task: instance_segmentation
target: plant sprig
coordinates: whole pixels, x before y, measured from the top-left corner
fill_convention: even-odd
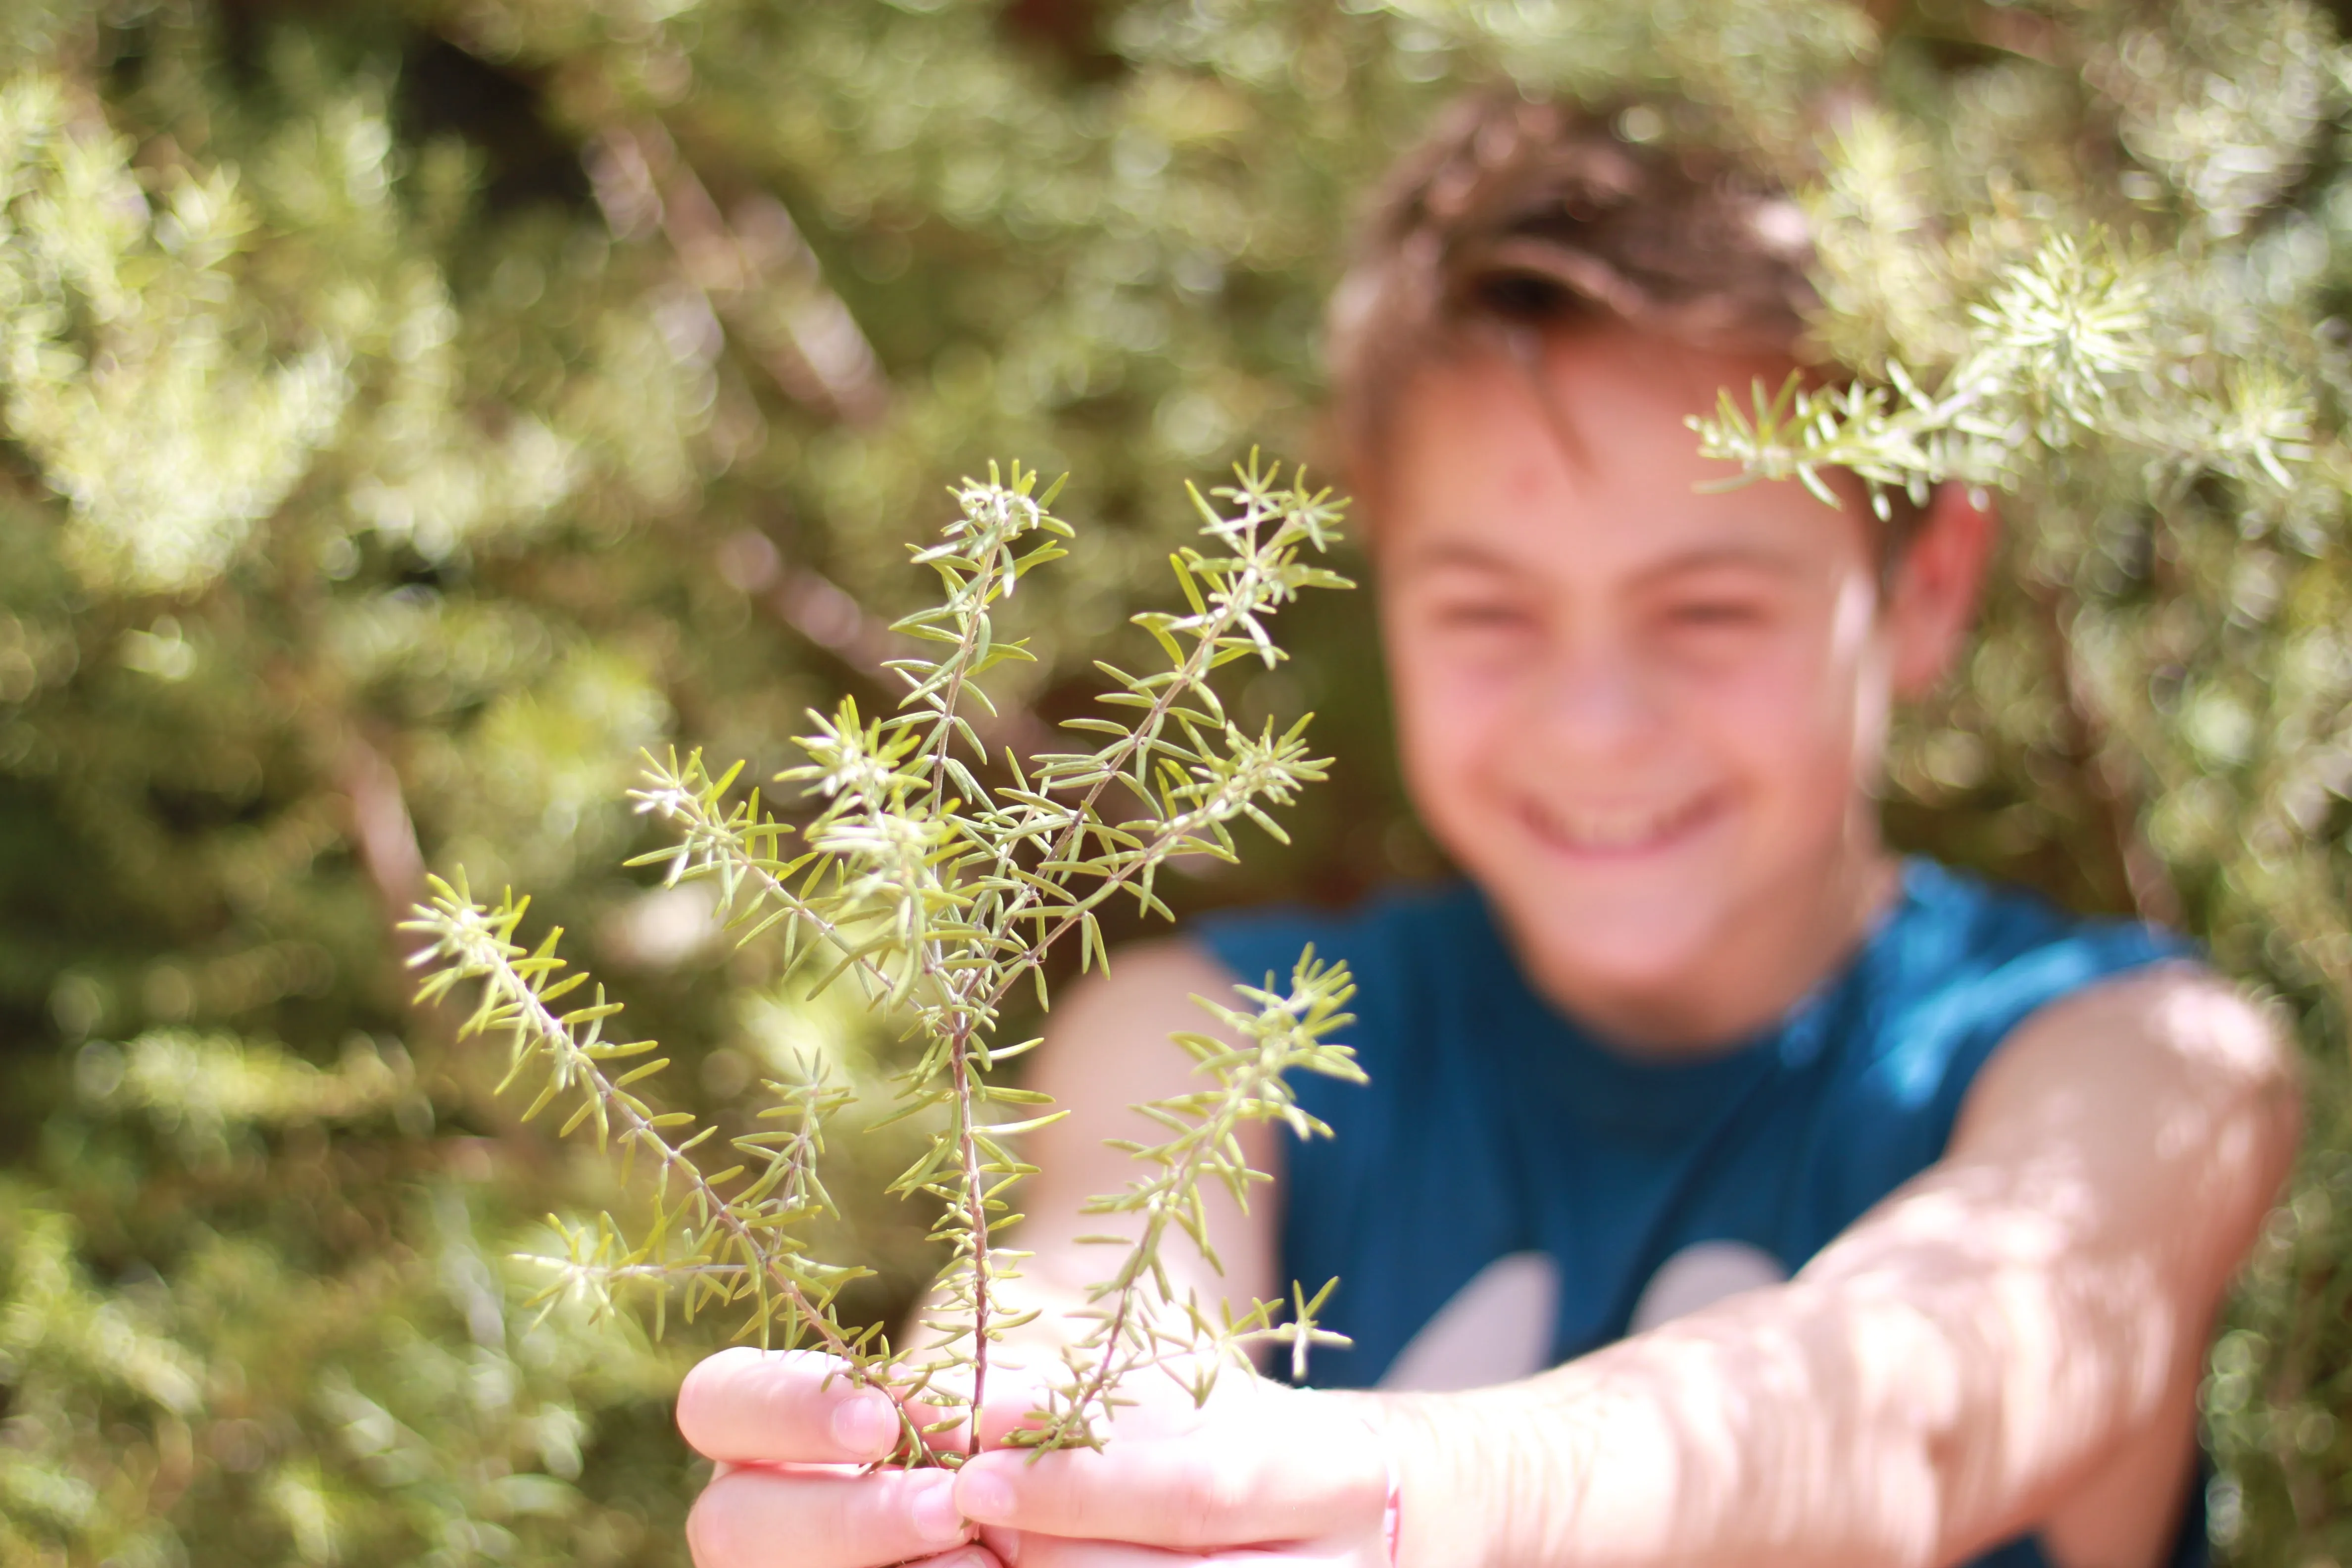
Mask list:
[[[625,1175],[641,1152],[656,1168],[653,1219],[643,1240],[629,1245],[611,1215],[602,1215],[593,1234],[565,1226],[569,1256],[556,1266],[562,1283],[608,1301],[615,1287],[643,1281],[682,1285],[688,1316],[714,1302],[751,1301],[750,1331],[793,1345],[811,1339],[844,1361],[856,1380],[872,1381],[874,1331],[845,1331],[832,1310],[838,1289],[868,1270],[815,1262],[789,1227],[832,1205],[812,1169],[795,1169],[821,1145],[814,1137],[774,1146],[764,1133],[739,1137],[733,1147],[769,1162],[763,1174],[730,1194],[724,1189],[745,1171],[740,1164],[709,1174],[690,1156],[718,1131],[709,1125],[677,1142],[666,1135],[696,1121],[688,1110],[656,1111],[632,1088],[668,1065],[656,1056],[614,1076],[607,1065],[651,1056],[656,1042],[607,1040],[603,1026],[622,1009],[596,986],[591,1004],[558,1013],[553,1005],[590,981],[555,955],[562,928],[552,928],[535,951],[512,940],[530,902],[508,893],[494,909],[475,901],[460,870],[454,883],[433,877],[434,896],[406,925],[429,940],[411,962],[430,969],[419,994],[436,1001],[467,980],[481,983],[477,1006],[463,1026],[465,1035],[507,1034],[511,1056],[501,1093],[537,1066],[545,1075],[523,1119],[530,1121],[566,1096],[573,1100],[561,1136],[592,1124],[600,1150],[616,1146]],[[808,1121],[838,1105],[836,1095],[819,1088],[785,1102]],[[657,1315],[667,1311],[667,1288],[654,1291]]]
[[[2315,417],[2306,399],[2284,379],[2259,367],[2235,369],[2214,394],[2192,400],[2199,417],[2179,417],[2183,388],[2165,381],[2148,341],[2154,325],[2155,267],[2125,256],[2102,234],[2082,243],[2063,234],[2049,237],[2032,257],[2000,272],[1983,300],[1969,308],[1969,346],[1930,393],[1914,371],[1890,356],[1874,377],[1815,387],[1795,372],[1775,391],[1757,384],[1747,409],[1726,389],[1713,415],[1686,421],[1700,436],[1702,456],[1739,464],[1740,471],[1719,488],[1793,477],[1826,504],[1840,505],[1823,473],[1843,468],[1863,481],[1875,514],[1885,519],[1895,492],[1923,505],[1932,486],[1949,480],[2008,489],[2027,456],[2065,450],[2084,431],[2103,434],[2147,451],[2159,466],[2186,471],[2210,468],[2287,489],[2293,483],[2287,465],[2307,458]]]
[[[1303,740],[1306,721],[1250,735],[1231,720],[1211,678],[1234,659],[1282,660],[1266,622],[1302,591],[1350,585],[1314,559],[1337,542],[1341,503],[1252,457],[1227,487],[1192,495],[1204,541],[1171,557],[1187,612],[1137,615],[1168,662],[1140,676],[1105,662],[1109,715],[1068,721],[1105,739],[1097,750],[1030,757],[987,758],[968,714],[990,669],[1034,656],[995,624],[1002,602],[1073,536],[1034,472],[1016,466],[957,488],[958,518],[912,559],[939,575],[941,597],[894,628],[937,649],[890,662],[907,689],[894,714],[869,718],[846,698],[799,741],[809,761],[779,775],[818,807],[799,827],[730,793],[742,764],[713,775],[698,754],[648,759],[635,805],[671,829],[672,844],[632,864],[662,864],[667,882],[706,880],[738,940],[779,942],[787,971],[807,968],[818,990],[842,983],[899,1019],[919,1047],[886,1120],[928,1120],[932,1137],[888,1190],[940,1204],[930,1238],[948,1254],[914,1354],[837,1320],[837,1292],[865,1270],[812,1258],[795,1228],[834,1209],[814,1169],[824,1125],[850,1098],[812,1076],[771,1087],[779,1127],[731,1141],[743,1163],[707,1175],[694,1159],[716,1129],[673,1140],[691,1113],[654,1111],[633,1089],[665,1065],[655,1058],[614,1076],[606,1066],[654,1049],[603,1038],[615,1003],[554,1010],[586,976],[561,976],[553,933],[528,952],[513,941],[526,903],[476,904],[460,878],[415,912],[429,997],[472,979],[483,987],[467,1031],[510,1037],[513,1079],[533,1065],[545,1074],[531,1115],[569,1096],[567,1134],[588,1123],[627,1161],[642,1151],[658,1168],[651,1226],[634,1244],[613,1217],[568,1230],[552,1287],[609,1305],[622,1289],[681,1290],[687,1312],[748,1301],[747,1337],[829,1351],[853,1380],[891,1392],[905,1420],[898,1462],[945,1465],[977,1448],[993,1346],[1030,1319],[1003,1295],[1024,1255],[1003,1246],[1010,1188],[1030,1173],[1013,1141],[1058,1117],[1042,1096],[990,1077],[1037,1041],[998,1042],[1004,1001],[1025,976],[1045,1002],[1045,958],[1075,934],[1083,972],[1106,960],[1100,912],[1118,896],[1167,917],[1156,874],[1178,855],[1234,859],[1236,818],[1283,837],[1270,812],[1326,773]],[[1349,1048],[1328,1041],[1352,987],[1345,968],[1308,956],[1286,992],[1243,986],[1244,1009],[1209,1005],[1234,1037],[1180,1036],[1211,1087],[1141,1109],[1171,1131],[1160,1145],[1122,1144],[1153,1173],[1089,1207],[1145,1216],[1122,1265],[1089,1294],[1092,1328],[1076,1336],[1068,1381],[1017,1439],[1038,1448],[1097,1443],[1121,1379],[1142,1367],[1187,1363],[1196,1397],[1205,1398],[1220,1366],[1277,1333],[1303,1358],[1328,1293],[1236,1313],[1173,1301],[1160,1250],[1171,1225],[1208,1249],[1199,1188],[1214,1180],[1244,1200],[1253,1180],[1234,1136],[1244,1121],[1279,1119],[1302,1136],[1328,1134],[1291,1099],[1282,1074],[1295,1068],[1360,1079]]]
[[[1310,1345],[1347,1342],[1319,1329],[1315,1319],[1337,1280],[1308,1300],[1295,1285],[1292,1320],[1283,1326],[1268,1302],[1212,1322],[1196,1301],[1184,1301],[1182,1323],[1172,1331],[1160,1309],[1176,1304],[1160,1253],[1171,1225],[1189,1237],[1212,1267],[1223,1271],[1208,1233],[1202,1185],[1214,1181],[1245,1211],[1251,1185],[1267,1178],[1249,1166],[1236,1136],[1245,1122],[1278,1121],[1299,1137],[1328,1136],[1331,1129],[1297,1105],[1286,1075],[1302,1069],[1360,1083],[1366,1081],[1349,1049],[1327,1038],[1353,1019],[1342,1010],[1356,990],[1345,965],[1318,963],[1310,947],[1299,959],[1286,992],[1268,974],[1264,987],[1236,986],[1255,1012],[1195,998],[1223,1027],[1223,1034],[1187,1033],[1174,1036],[1213,1087],[1140,1108],[1171,1135],[1158,1145],[1123,1140],[1118,1144],[1148,1169],[1123,1192],[1091,1198],[1085,1213],[1140,1215],[1143,1222],[1134,1238],[1108,1235],[1080,1239],[1126,1247],[1117,1271],[1088,1289],[1087,1317],[1097,1326],[1064,1351],[1069,1379],[1053,1391],[1039,1421],[1014,1433],[1013,1443],[1041,1448],[1101,1445],[1100,1421],[1119,1401],[1116,1390],[1135,1371],[1178,1362],[1191,1364],[1193,1397],[1205,1403],[1221,1363],[1244,1362],[1250,1347],[1278,1338],[1290,1342],[1294,1375],[1303,1378]]]

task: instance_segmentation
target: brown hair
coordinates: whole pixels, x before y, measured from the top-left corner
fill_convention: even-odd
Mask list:
[[[1456,102],[1421,147],[1402,159],[1377,197],[1327,318],[1334,454],[1351,486],[1368,486],[1401,389],[1420,367],[1483,341],[1513,349],[1529,333],[1601,315],[1703,347],[1798,355],[1814,291],[1806,276],[1812,251],[1804,213],[1772,180],[1697,137],[1668,133],[1675,109],[1639,101],[1603,110],[1489,92]]]

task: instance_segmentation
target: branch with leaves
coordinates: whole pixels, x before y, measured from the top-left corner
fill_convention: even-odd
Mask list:
[[[2166,364],[2152,345],[2157,268],[2147,258],[2127,257],[2102,234],[2082,242],[2062,233],[2047,238],[2031,258],[2000,272],[1984,300],[1969,306],[1969,347],[1930,393],[1916,372],[1891,355],[1872,374],[1838,384],[1809,386],[1800,372],[1773,392],[1756,385],[1748,410],[1726,389],[1713,416],[1690,418],[1705,456],[1738,464],[1742,471],[1726,485],[1793,478],[1830,506],[1839,505],[1823,471],[1843,469],[1862,479],[1882,521],[1897,491],[1924,505],[1930,488],[1949,479],[1986,488],[2012,489],[2028,458],[2065,451],[2089,434],[2144,450],[2158,466],[2190,474],[2210,468],[2290,488],[2288,466],[2309,457],[2314,416],[2308,395],[2263,365],[2233,365],[2221,386],[2189,401],[2191,417],[2182,418],[2184,367]]]
[[[1229,485],[1194,497],[1203,540],[1171,558],[1187,611],[1137,616],[1168,661],[1148,675],[1101,663],[1111,716],[1069,721],[1105,739],[1096,751],[989,758],[974,721],[995,713],[982,682],[992,668],[1034,656],[997,626],[1003,603],[1073,535],[1030,470],[965,482],[941,541],[912,555],[939,577],[940,599],[892,628],[935,649],[890,662],[907,689],[895,714],[869,719],[846,699],[799,742],[810,761],[779,776],[820,805],[798,828],[733,792],[741,763],[713,775],[698,755],[650,759],[634,802],[671,831],[672,844],[635,862],[709,884],[738,940],[779,942],[784,962],[893,1015],[921,1047],[883,1121],[919,1118],[933,1127],[926,1150],[888,1189],[939,1204],[931,1238],[947,1255],[916,1352],[838,1320],[838,1291],[865,1270],[814,1259],[800,1233],[834,1206],[816,1172],[824,1126],[851,1099],[811,1072],[770,1086],[772,1128],[731,1140],[736,1165],[707,1173],[699,1161],[718,1130],[648,1105],[636,1088],[665,1066],[650,1043],[607,1040],[603,1029],[618,1009],[598,987],[586,1005],[558,1008],[588,977],[564,972],[553,931],[530,950],[514,940],[528,900],[478,904],[459,877],[415,911],[428,998],[476,981],[481,996],[466,1031],[508,1037],[515,1079],[538,1075],[530,1116],[565,1101],[564,1134],[593,1126],[599,1143],[655,1166],[653,1217],[636,1240],[609,1214],[567,1236],[546,1300],[569,1292],[607,1306],[632,1289],[688,1312],[746,1304],[745,1336],[831,1352],[853,1381],[891,1393],[905,1420],[898,1463],[950,1464],[976,1447],[994,1345],[1027,1320],[1004,1294],[1023,1254],[1004,1247],[1009,1189],[1029,1173],[1014,1141],[1056,1117],[1041,1094],[995,1080],[997,1069],[1039,1043],[999,1041],[1004,1001],[1025,977],[1045,1002],[1046,955],[1075,935],[1082,971],[1107,961],[1100,914],[1118,897],[1166,917],[1155,878],[1178,855],[1234,859],[1237,818],[1282,835],[1269,812],[1325,774],[1296,725],[1248,734],[1231,720],[1212,677],[1234,660],[1282,661],[1266,622],[1304,590],[1349,585],[1316,560],[1337,540],[1341,504],[1252,457]],[[1330,1042],[1353,987],[1345,969],[1305,957],[1287,989],[1241,987],[1242,1009],[1203,1002],[1232,1037],[1179,1036],[1210,1087],[1141,1109],[1171,1133],[1160,1145],[1123,1144],[1150,1173],[1089,1211],[1141,1215],[1140,1231],[1073,1333],[1069,1379],[1015,1440],[1040,1448],[1097,1444],[1122,1379],[1148,1366],[1175,1371],[1204,1400],[1221,1367],[1274,1336],[1305,1357],[1325,1294],[1216,1315],[1172,1299],[1160,1250],[1173,1227],[1207,1250],[1200,1189],[1215,1181],[1244,1200],[1254,1181],[1234,1136],[1244,1122],[1277,1119],[1301,1136],[1328,1134],[1292,1100],[1283,1076],[1296,1069],[1360,1079],[1348,1047]]]
[[[1202,1192],[1213,1180],[1246,1210],[1250,1186],[1267,1178],[1246,1163],[1236,1135],[1244,1123],[1277,1120],[1300,1138],[1330,1135],[1328,1127],[1299,1108],[1286,1088],[1286,1074],[1301,1069],[1362,1083],[1351,1051],[1326,1038],[1351,1020],[1342,1010],[1355,989],[1345,965],[1318,963],[1309,948],[1299,960],[1287,989],[1236,987],[1257,1009],[1250,1013],[1196,997],[1226,1031],[1223,1036],[1188,1032],[1175,1037],[1213,1087],[1142,1108],[1171,1135],[1155,1146],[1127,1140],[1118,1145],[1150,1168],[1123,1193],[1092,1198],[1085,1212],[1141,1215],[1139,1234],[1083,1238],[1127,1248],[1116,1272],[1089,1289],[1087,1316],[1097,1326],[1065,1352],[1069,1379],[1052,1392],[1043,1421],[1013,1433],[1014,1444],[1043,1448],[1101,1445],[1099,1421],[1119,1402],[1116,1391],[1129,1375],[1149,1366],[1188,1365],[1195,1400],[1205,1403],[1223,1364],[1244,1364],[1251,1347],[1276,1340],[1289,1342],[1294,1375],[1304,1378],[1310,1345],[1343,1342],[1315,1328],[1315,1318],[1336,1281],[1309,1300],[1296,1285],[1290,1322],[1278,1324],[1276,1307],[1260,1301],[1245,1313],[1210,1319],[1196,1300],[1185,1300],[1181,1326],[1171,1329],[1163,1311],[1174,1300],[1160,1256],[1169,1227],[1178,1227],[1215,1268]]]

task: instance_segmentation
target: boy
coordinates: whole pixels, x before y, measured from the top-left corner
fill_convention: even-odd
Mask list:
[[[1117,1568],[1173,1563],[1458,1565],[1963,1563],[2142,1568],[2202,1556],[2194,1400],[2210,1320],[2291,1158],[2298,1114],[2284,1046],[2234,991],[2145,927],[2084,921],[1882,848],[1872,788],[1892,699],[1931,687],[1964,643],[1992,522],[1955,486],[1887,526],[1779,485],[1714,493],[1683,416],[1794,363],[1805,291],[1803,224],[1789,203],[1721,158],[1619,138],[1607,120],[1512,99],[1467,104],[1403,170],[1334,310],[1334,382],[1349,482],[1368,521],[1409,788],[1469,884],[1335,915],[1232,918],[1122,959],[1064,1004],[1038,1081],[1074,1114],[1037,1138],[1028,1287],[1073,1297],[1091,1275],[1077,1202],[1128,1177],[1099,1139],[1131,1130],[1126,1105],[1187,1087],[1169,1031],[1200,1026],[1190,998],[1287,967],[1305,940],[1355,968],[1365,1087],[1297,1085],[1334,1142],[1253,1142],[1269,1195],[1213,1226],[1228,1274],[1177,1279],[1212,1300],[1342,1279],[1330,1322],[1355,1345],[1318,1358],[1312,1393],[1234,1377],[1202,1411],[1150,1394],[1102,1453],[982,1456],[954,1476],[826,1470],[882,1454],[892,1433],[880,1396],[824,1384],[822,1359],[732,1351],[698,1367],[680,1395],[681,1427],[721,1468],[690,1527],[701,1568],[852,1568],[911,1560],[964,1568]]]

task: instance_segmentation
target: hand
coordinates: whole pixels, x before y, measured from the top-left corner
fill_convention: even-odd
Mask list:
[[[986,1453],[957,1471],[859,1470],[890,1452],[898,1426],[887,1397],[838,1377],[839,1363],[813,1352],[767,1352],[740,1348],[713,1356],[690,1372],[678,1399],[678,1426],[691,1445],[720,1466],[690,1515],[687,1533],[698,1568],[874,1568],[902,1563],[941,1568],[1140,1568],[1185,1562],[1281,1568],[1390,1568],[1387,1463],[1372,1423],[1347,1396],[1298,1392],[1232,1373],[1201,1410],[1171,1383],[1145,1375],[1130,1392],[1138,1403],[1118,1412],[1108,1449],[1034,1456],[1020,1448]],[[992,1442],[1034,1404],[1036,1390],[1021,1378],[982,1423]]]
[[[968,1462],[956,1476],[954,1501],[962,1517],[986,1527],[985,1538],[1003,1561],[1022,1568],[1167,1568],[1177,1563],[1258,1568],[1391,1568],[1388,1512],[1390,1472],[1381,1436],[1364,1405],[1349,1396],[1297,1391],[1239,1373],[1227,1373],[1204,1409],[1168,1383],[1147,1374],[1127,1390],[1139,1403],[1119,1412],[1104,1450],[1072,1449],[1034,1457],[1023,1450],[992,1450]]]
[[[856,1386],[840,1375],[842,1363],[814,1352],[769,1352],[741,1346],[709,1357],[688,1373],[676,1409],[681,1433],[694,1448],[718,1463],[718,1471],[693,1508],[686,1529],[694,1562],[700,1568],[876,1568],[887,1564],[921,1563],[936,1568],[1002,1568],[957,1511],[954,1474],[943,1470],[860,1469],[887,1456],[898,1439],[899,1420],[887,1394]]]

